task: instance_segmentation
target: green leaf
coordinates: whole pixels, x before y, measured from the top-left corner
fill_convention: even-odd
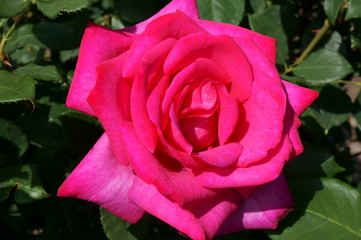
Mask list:
[[[30,1],[25,0],[1,0],[0,15],[0,17],[4,17],[5,18],[14,16],[18,14],[25,8],[26,8]]]
[[[73,12],[89,6],[99,0],[36,0],[36,2],[37,6],[42,13],[46,16],[50,18],[54,18],[63,12]]]
[[[128,229],[131,225],[131,224],[123,220],[104,209],[100,207],[100,216],[101,222],[103,226],[104,231],[109,240],[117,240],[121,239],[124,240],[137,240],[137,239]]]
[[[361,201],[360,192],[347,184],[336,179],[325,178],[320,180],[318,179],[290,182],[291,191],[295,201],[294,211],[290,213],[288,217],[281,222],[279,229],[270,233],[270,237],[275,240],[305,240],[317,240],[321,239],[334,240],[342,239],[353,240],[361,240]]]
[[[353,71],[352,67],[345,58],[338,53],[326,49],[322,49],[313,53],[304,60],[297,66],[293,69],[293,73],[297,76],[303,77],[310,81],[325,82],[330,82],[336,80],[341,79]]]
[[[353,18],[361,18],[361,1],[359,0],[349,0],[348,3],[348,8],[345,17],[346,20]]]
[[[245,0],[197,0],[199,8],[201,18],[218,22],[230,23],[236,25],[240,23],[243,17],[245,8]]]
[[[22,156],[24,154],[28,147],[28,141],[26,135],[24,135],[20,128],[15,125],[9,121],[2,119],[0,119],[0,138],[6,139],[6,140],[14,145],[17,149],[18,156]]]
[[[81,38],[83,34],[86,24],[86,19],[81,17],[78,13],[77,18],[76,18],[69,21],[59,22],[42,21],[42,22],[35,24],[32,30],[37,40],[41,42],[45,46],[54,50],[62,50],[71,49],[79,47]]]
[[[249,0],[249,2],[254,12],[261,12],[265,10],[266,6],[266,1],[264,0]]]
[[[340,33],[336,31],[334,31],[330,37],[330,38],[324,46],[326,50],[327,49],[334,52],[339,52],[341,48],[343,42],[342,37]]]
[[[15,51],[18,48],[34,45],[36,46],[45,47],[45,45],[40,42],[36,37],[33,32],[33,28],[35,26],[32,24],[25,24],[16,28],[14,32],[11,34],[11,38],[6,42],[5,47],[5,52],[7,53]]]
[[[59,74],[55,66],[51,65],[52,66],[42,66],[34,64],[28,64],[28,65],[18,68],[12,72],[21,75],[28,75],[38,80],[47,81],[60,81],[63,79],[62,78]]]
[[[338,13],[342,5],[343,0],[325,0],[324,3],[324,8],[325,12],[328,17],[330,21],[334,26],[335,22],[335,21],[338,15]]]
[[[337,126],[341,124],[347,120],[351,114],[352,108],[352,103],[348,95],[342,90],[336,87],[331,85],[327,85],[321,90],[320,95],[314,104],[308,110],[310,113],[323,128],[327,131],[332,127]]]
[[[15,195],[14,195],[16,203],[28,203],[48,197],[48,195],[45,191],[42,186],[38,169],[36,164],[26,164],[28,165],[23,165],[0,168],[0,200],[4,200],[8,197],[10,192],[12,188],[16,187]]]
[[[299,156],[289,162],[285,166],[285,173],[288,179],[302,179],[318,177],[332,177],[338,173],[345,170],[337,164],[334,156],[316,146],[309,143],[304,143],[304,152]]]
[[[252,30],[276,39],[277,39],[277,63],[285,65],[285,59],[288,53],[288,47],[287,38],[283,30],[283,28],[268,17],[264,15],[256,13],[249,16],[249,22]]]
[[[34,80],[29,76],[25,76],[17,75],[0,69],[0,103],[10,102],[14,102],[29,99],[34,99],[35,95],[35,87]]]

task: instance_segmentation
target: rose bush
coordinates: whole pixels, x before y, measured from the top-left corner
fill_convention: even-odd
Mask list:
[[[94,202],[127,221],[135,223],[147,212],[166,222],[193,239],[210,239],[216,236],[247,229],[276,228],[278,221],[292,209],[293,201],[282,173],[282,168],[286,162],[301,153],[303,149],[297,129],[300,124],[298,117],[314,100],[318,94],[314,91],[281,81],[275,65],[276,51],[275,40],[243,28],[227,24],[200,20],[195,0],[173,0],[170,4],[146,21],[134,26],[115,31],[93,24],[89,24],[83,37],[78,62],[67,100],[67,106],[97,117],[106,131],[93,148],[66,180],[59,189],[58,196],[74,197]]]

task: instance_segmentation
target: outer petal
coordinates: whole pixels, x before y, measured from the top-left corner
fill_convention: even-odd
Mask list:
[[[63,197],[74,197],[93,202],[101,206],[123,219],[132,223],[136,222],[143,216],[144,211],[132,203],[128,198],[127,194],[136,177],[130,167],[119,164],[113,153],[107,136],[104,134],[83,160],[65,181],[58,190],[58,196]]]
[[[191,18],[195,18],[197,19],[199,18],[199,14],[197,6],[196,0],[173,0],[166,6],[156,14],[154,15],[150,18],[136,25],[122,29],[128,32],[137,33],[142,33],[147,25],[152,21],[157,18],[163,15],[170,13],[175,12],[178,10],[183,12]]]
[[[126,32],[117,32],[93,23],[89,23],[84,34],[81,44],[79,56],[74,75],[69,91],[66,103],[68,107],[84,112],[91,115],[95,115],[93,111],[86,101],[95,84],[97,76],[96,67],[102,62],[110,59],[121,54],[127,50],[128,50],[134,39],[134,35]]]
[[[226,221],[216,235],[222,235],[234,232],[236,232],[248,229],[275,229],[277,226],[279,221],[287,215],[292,209],[293,205],[293,201],[285,179],[283,175],[282,175],[275,180],[258,188],[249,199],[245,200],[245,203],[238,213]]]
[[[239,159],[238,166],[241,167],[246,167],[259,161],[266,157],[269,150],[276,147],[282,139],[284,125],[283,121],[285,113],[285,109],[286,97],[280,86],[279,89],[280,91],[278,95],[274,95],[270,89],[277,89],[276,86],[271,86],[263,85],[255,80],[253,84],[251,97],[243,104],[246,120],[240,121],[240,130],[235,132],[231,140],[240,142],[244,146],[243,151]],[[270,78],[257,70],[255,73],[255,79],[265,78],[265,80]],[[242,118],[242,113],[240,115]]]
[[[160,17],[149,23],[144,31],[135,41],[130,50],[129,56],[124,67],[123,72],[124,76],[129,77],[135,77],[140,66],[140,62],[144,54],[150,49],[165,40],[170,39],[179,39],[190,34],[198,32],[204,32],[204,30],[200,27],[190,18],[182,12],[178,11],[173,13],[167,14]]]
[[[128,164],[127,156],[124,152],[122,142],[119,136],[121,135],[120,124],[122,120],[130,120],[130,98],[131,84],[128,80],[121,77],[121,68],[126,57],[126,53],[125,53],[113,59],[103,63],[98,68],[98,76],[97,83],[90,95],[88,99],[89,103],[98,117],[108,135],[110,141],[113,147],[114,153],[117,157],[120,163],[124,165]]]
[[[271,62],[276,63],[276,40],[258,33],[241,27],[230,24],[213,22],[214,21],[200,20],[195,21],[208,32],[214,35],[220,35],[224,34],[233,37],[247,37],[252,39],[262,50],[268,57]]]
[[[300,87],[294,84],[290,83],[286,81],[282,81],[282,82],[287,93],[288,99],[289,102],[295,112],[298,116],[301,115],[304,110],[314,101],[315,101],[319,94],[319,93],[310,89],[302,87]]]
[[[170,200],[158,192],[154,186],[145,183],[138,179],[134,183],[130,192],[129,193],[129,198],[139,206],[151,214],[171,225],[194,240],[199,240],[212,239],[220,225],[241,207],[242,201],[241,197],[236,191],[230,190],[219,195],[206,202],[192,203],[182,207],[178,204]]]

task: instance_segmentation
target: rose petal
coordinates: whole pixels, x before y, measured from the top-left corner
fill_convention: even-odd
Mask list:
[[[187,83],[198,80],[206,79],[210,79],[214,81],[217,81],[221,83],[226,85],[231,82],[229,78],[222,68],[219,67],[214,61],[209,59],[199,58],[192,63],[188,66],[180,71],[174,78],[167,90],[162,104],[162,110],[164,114],[168,114],[170,108],[173,102],[176,95],[189,86]]]
[[[91,106],[98,117],[108,135],[110,141],[113,147],[113,150],[120,163],[126,165],[128,162],[126,155],[124,155],[123,145],[119,137],[120,132],[120,122],[124,120],[131,120],[130,111],[130,98],[131,84],[128,80],[121,77],[121,67],[126,57],[126,53],[113,59],[103,63],[97,68],[98,74],[97,83],[90,95],[88,101]]]
[[[272,88],[276,88],[275,86],[261,85],[255,80],[253,84],[251,97],[243,104],[245,115],[245,121],[242,117],[240,123],[240,129],[233,135],[231,140],[240,142],[244,147],[243,151],[239,159],[238,166],[243,167],[261,160],[266,156],[269,149],[276,147],[281,140],[284,126],[283,121],[285,113],[285,109],[286,97],[284,91],[279,91],[277,98],[270,94]],[[264,78],[267,80],[269,77],[258,71],[254,73],[255,79]]]
[[[93,202],[101,206],[121,218],[129,222],[134,223],[138,221],[144,214],[144,211],[132,203],[128,198],[127,194],[136,177],[133,173],[132,169],[128,166],[124,166],[119,163],[112,150],[107,136],[104,134],[102,136],[82,161],[59,188],[57,195],[61,197],[73,197]]]
[[[219,226],[228,218],[241,207],[242,201],[239,194],[234,191],[230,190],[224,193],[218,195],[207,202],[193,203],[187,205],[182,208],[179,204],[170,200],[158,192],[154,186],[145,183],[139,180],[135,181],[129,194],[129,198],[139,206],[158,218],[166,222],[194,240],[199,240],[212,239]]]
[[[238,159],[242,151],[242,145],[238,143],[230,143],[223,145],[210,149],[200,152],[194,154],[191,156],[198,157],[204,161],[214,166],[222,168],[230,166],[237,162]]]
[[[142,144],[131,123],[124,121],[121,125],[122,132],[118,137],[122,139],[125,148],[128,154],[129,160],[137,176],[147,183],[152,184],[163,194],[182,204],[207,198],[213,196],[216,191],[199,186],[196,181],[193,175],[189,173],[174,159],[164,156],[160,153],[153,154]]]
[[[91,115],[95,114],[86,101],[91,91],[95,85],[97,76],[96,67],[102,62],[110,59],[116,56],[120,55],[128,49],[134,40],[134,35],[126,32],[117,32],[93,23],[89,23],[85,31],[80,48],[79,56],[67,99],[66,104],[69,107],[86,113]]]
[[[289,159],[292,149],[292,145],[287,135],[284,138],[275,149],[270,150],[266,158],[261,162],[251,166],[242,168],[215,168],[194,169],[192,170],[197,180],[201,186],[209,188],[234,188],[255,186],[267,183],[277,178],[281,173],[285,162]]]
[[[230,218],[225,222],[217,233],[218,236],[248,229],[275,229],[277,226],[279,221],[292,210],[293,205],[293,201],[285,179],[283,175],[266,185],[260,186],[250,198],[245,201],[244,205],[239,212]]]
[[[224,23],[220,23],[204,20],[198,19],[194,21],[196,22],[208,32],[213,35],[221,35],[225,34],[233,38],[242,37],[251,38],[266,55],[270,61],[274,64],[276,63],[276,40],[266,36],[250,30],[237,26],[230,24]]]
[[[200,58],[212,59],[217,64],[227,73],[232,82],[232,86],[230,91],[230,95],[242,102],[249,98],[253,76],[252,74],[251,67],[245,55],[241,49],[233,40],[233,39],[225,35],[215,36],[205,33],[197,33],[186,36],[179,40],[169,54],[164,64],[164,73],[170,76],[175,73],[188,66],[195,61]]]
[[[300,127],[301,123],[301,122],[297,116],[294,112],[290,104],[287,104],[287,108],[286,112],[285,121],[284,119],[285,128],[292,143],[293,147],[294,150],[292,154],[291,159],[302,153],[304,149],[299,135],[298,128]]]
[[[218,139],[220,144],[222,145],[226,143],[235,130],[236,126],[239,121],[239,112],[237,103],[236,103],[232,97],[230,97],[225,87],[224,86],[220,87],[218,87],[218,95],[220,100],[219,109],[218,133]]]
[[[305,109],[309,106],[310,106],[313,101],[315,101],[319,94],[319,93],[310,89],[298,86],[294,84],[290,83],[286,81],[282,81],[282,82],[287,93],[289,103],[290,103],[293,109],[298,116],[300,116]]]
[[[142,142],[149,150],[149,151],[154,152],[158,144],[157,140],[157,136],[155,126],[149,118],[147,110],[148,89],[149,65],[144,59],[143,64],[140,71],[135,79],[132,87],[130,104],[131,106],[131,111],[132,121],[134,125],[135,130]]]
[[[177,12],[167,14],[159,17],[148,24],[145,30],[142,34],[137,37],[132,46],[127,60],[123,70],[124,77],[132,78],[136,76],[140,65],[140,61],[144,53],[157,44],[165,40],[170,39],[179,39],[190,34],[198,32],[204,32],[204,30],[196,24],[195,24],[193,20],[183,13],[179,11],[175,11]],[[165,32],[164,29],[168,29]]]
[[[171,2],[156,14],[154,15],[150,18],[136,25],[123,29],[123,30],[134,33],[138,33],[138,34],[143,32],[147,25],[157,18],[163,15],[174,12],[179,11],[181,11],[187,15],[191,18],[199,19],[199,14],[197,6],[196,0],[172,0]]]

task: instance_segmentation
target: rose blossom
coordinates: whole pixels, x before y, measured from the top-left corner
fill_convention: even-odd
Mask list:
[[[173,0],[170,4],[148,20],[134,26],[115,31],[93,24],[88,25],[82,41],[78,62],[67,100],[67,106],[97,117],[103,125],[105,132],[95,145],[59,189],[58,196],[74,197],[94,202],[127,221],[135,223],[147,212],[166,222],[193,239],[210,239],[216,236],[247,229],[272,229],[277,227],[277,223],[292,209],[293,202],[282,172],[283,164],[303,151],[297,128],[301,125],[298,117],[314,100],[318,94],[314,91],[281,81],[275,65],[276,49],[275,40],[246,29],[228,24],[200,20],[195,0]]]

